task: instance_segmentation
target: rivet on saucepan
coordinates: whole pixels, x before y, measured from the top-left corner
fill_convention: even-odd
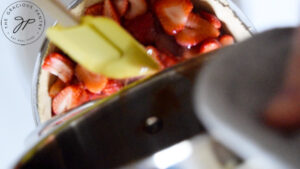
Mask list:
[[[145,131],[150,134],[154,134],[158,132],[162,129],[163,125],[163,124],[162,120],[155,116],[150,116],[152,117],[147,118],[145,122],[144,127]]]

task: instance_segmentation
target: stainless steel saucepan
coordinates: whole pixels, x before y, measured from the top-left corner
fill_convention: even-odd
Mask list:
[[[241,43],[220,50],[207,55],[210,59],[203,72],[204,59],[196,58],[159,73],[153,77],[128,87],[120,93],[109,98],[105,101],[99,101],[91,105],[86,105],[52,121],[53,127],[47,125],[38,130],[38,139],[13,168],[18,169],[29,169],[42,168],[46,169],[117,168],[142,168],[146,169],[161,168],[224,168],[235,168],[244,160],[252,155],[260,155],[261,158],[270,157],[277,160],[274,164],[280,164],[279,167],[295,169],[300,167],[297,157],[299,157],[299,141],[295,140],[290,140],[266,127],[257,117],[258,113],[265,105],[266,101],[272,97],[272,93],[279,88],[290,52],[293,29],[284,29],[268,32]],[[207,131],[220,141],[239,155],[237,157],[222,146],[216,144],[206,136]],[[246,98],[239,98],[248,92],[250,101],[248,106]],[[257,63],[258,69],[253,71],[252,63]],[[262,150],[253,154],[253,148]],[[235,122],[227,119],[240,119],[241,121]],[[211,69],[216,65],[220,66],[220,69]],[[272,150],[277,144],[279,151]],[[243,122],[251,128],[244,127]],[[253,111],[250,114],[242,111]],[[276,69],[267,69],[270,67],[276,67]],[[234,126],[228,131],[228,126]],[[243,134],[239,131],[249,131]],[[236,61],[235,57],[242,57]],[[257,130],[257,134],[250,128]],[[254,142],[251,146],[244,146]],[[237,110],[238,107],[240,112],[229,110]],[[216,128],[223,125],[225,128]],[[227,77],[232,81],[226,81]],[[233,118],[221,118],[227,116]],[[265,69],[260,67],[266,65]],[[216,116],[217,112],[222,114]],[[248,85],[241,82],[248,82]],[[240,74],[244,75],[241,79]],[[264,135],[265,139],[261,140]]]

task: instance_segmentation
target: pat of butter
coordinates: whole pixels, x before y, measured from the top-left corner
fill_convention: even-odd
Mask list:
[[[47,34],[48,39],[75,61],[92,72],[104,75],[108,77],[120,79],[145,75],[154,73],[158,71],[159,67],[155,61],[147,54],[145,48],[134,39],[130,34],[114,21],[108,18],[102,17],[96,17],[86,16],[88,17],[83,17],[80,25],[73,27],[66,28],[59,26],[53,27],[48,29]]]

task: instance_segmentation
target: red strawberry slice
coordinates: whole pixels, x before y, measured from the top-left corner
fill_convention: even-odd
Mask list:
[[[103,12],[104,16],[108,17],[114,20],[119,23],[120,23],[120,19],[116,10],[111,0],[105,0],[104,3],[104,8]]]
[[[158,50],[154,47],[152,46],[148,46],[146,49],[148,55],[149,55],[157,62],[160,67],[160,69],[164,69],[165,68],[163,63],[161,62],[160,58],[160,54]]]
[[[91,101],[103,99],[107,97],[107,95],[101,93],[101,94],[90,93],[89,91],[89,98]]]
[[[112,79],[108,80],[108,82],[105,88],[103,89],[102,94],[106,95],[107,96],[111,95],[117,92],[123,88],[124,86],[125,85],[121,82],[117,80],[110,80]]]
[[[148,4],[151,6],[149,7],[153,6],[154,6],[154,5],[157,0],[148,0]]]
[[[51,85],[49,92],[49,96],[52,98],[54,98],[61,90],[65,88],[66,85],[62,80],[58,79]]]
[[[188,21],[185,28],[175,36],[177,43],[185,47],[187,47],[189,48],[196,45],[202,41],[209,38],[215,38],[219,36],[220,35],[220,31],[207,21],[199,16],[199,15],[192,13],[191,13],[188,18]]]
[[[101,93],[104,88],[106,85],[108,81],[108,79],[104,76],[93,73],[87,70],[81,66],[79,65],[77,65],[75,69],[75,73],[77,78],[83,83],[86,89],[93,93]]]
[[[169,55],[162,53],[160,55],[160,59],[164,66],[166,68],[170,67],[178,63],[178,62],[175,58],[174,56]]]
[[[63,82],[68,83],[72,78],[74,73],[73,66],[73,62],[67,58],[62,55],[58,53],[54,53],[50,54],[46,57],[42,66],[42,70],[43,69],[49,72],[54,75],[59,76],[57,77],[63,81]]]
[[[123,88],[124,87],[124,83],[121,82],[123,81],[115,80],[110,79],[105,87],[102,92],[103,93],[98,94],[92,93],[89,92],[89,96],[90,100],[96,100],[103,99],[117,92]]]
[[[206,53],[210,52],[219,48],[221,48],[222,45],[221,44],[218,40],[214,39],[211,39],[207,40],[204,42],[203,43],[200,47],[199,53]]]
[[[161,69],[164,69],[172,66],[176,64],[177,62],[178,64],[178,60],[173,56],[171,55],[173,54],[168,54],[161,52],[159,52],[156,48],[152,46],[148,46],[146,49],[148,54],[159,64]]]
[[[220,43],[224,46],[226,46],[234,44],[234,38],[230,35],[223,35],[220,37],[219,38]]]
[[[130,5],[129,9],[125,15],[125,18],[128,19],[132,19],[140,15],[142,15],[146,13],[147,11],[147,4],[146,0],[129,0],[129,5]]]
[[[173,35],[184,29],[186,22],[187,24],[188,17],[191,12],[193,8],[193,3],[189,0],[157,0],[155,4],[155,12],[162,25],[164,29],[169,35]]]
[[[148,45],[154,42],[155,41],[156,33],[154,22],[155,22],[152,14],[150,13],[146,13],[146,14],[139,16],[131,20],[127,20],[125,21],[124,26],[138,41],[145,45]]]
[[[200,27],[202,23],[203,24],[207,25],[210,24],[199,15],[194,13],[190,13],[190,16],[189,14],[188,19],[186,23],[185,28],[189,28],[196,29]]]
[[[216,29],[220,29],[222,26],[222,24],[220,20],[214,15],[204,11],[201,11],[200,14],[201,16],[213,25]]]
[[[202,43],[189,49],[186,49],[183,55],[184,59],[190,59],[196,57],[200,57],[201,55],[201,54],[209,52],[217,49],[221,47],[222,46],[218,40],[214,39],[208,39],[210,40],[206,40]]]
[[[166,54],[171,55],[178,57],[181,57],[183,53],[183,48],[179,45],[178,44],[173,36],[168,35],[164,33],[159,33],[156,37],[155,42],[155,46],[158,50],[159,51]]]
[[[127,0],[113,0],[114,5],[116,8],[120,17],[124,16],[127,11],[129,5],[129,1]]]
[[[103,2],[99,2],[101,3],[97,3],[93,5],[86,9],[85,14],[85,15],[98,16],[104,15],[103,14]]]
[[[206,39],[202,37],[198,37],[198,32],[193,29],[187,28],[184,29],[184,30],[179,33],[175,36],[177,43],[181,45],[182,46],[190,48],[191,47],[196,45],[202,41],[200,40],[202,40]]]
[[[184,52],[183,57],[185,60],[193,58],[200,56],[201,52],[200,54],[200,49],[201,45],[196,45],[198,46],[195,46],[189,49],[186,49]]]
[[[86,102],[89,101],[89,96],[87,92],[79,85],[72,85],[65,88],[55,97],[54,98],[52,102],[52,108],[55,115],[60,114],[65,112],[73,108],[77,107]]]

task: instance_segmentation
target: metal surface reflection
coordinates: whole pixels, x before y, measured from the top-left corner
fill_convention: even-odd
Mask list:
[[[240,159],[221,145],[217,143],[211,138],[207,135],[202,135],[191,138],[193,139],[183,141],[163,150],[160,151],[149,157],[139,161],[120,168],[119,169],[174,169],[205,169],[209,168],[216,169],[236,169],[243,161]]]

